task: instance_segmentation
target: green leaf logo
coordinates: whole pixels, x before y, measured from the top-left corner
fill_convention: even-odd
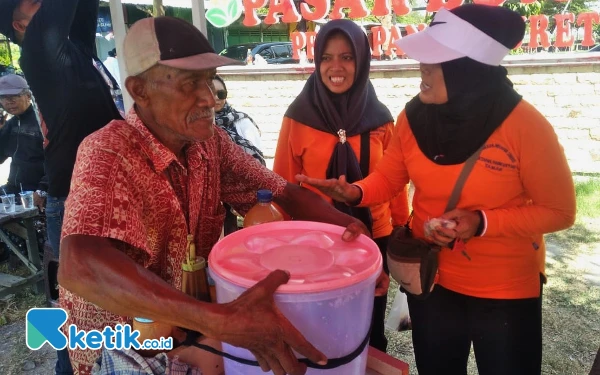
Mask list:
[[[227,0],[223,1],[219,1],[212,9],[207,10],[206,15],[206,19],[214,26],[218,28],[226,27],[230,25],[234,22],[241,16],[242,12],[241,0]]]

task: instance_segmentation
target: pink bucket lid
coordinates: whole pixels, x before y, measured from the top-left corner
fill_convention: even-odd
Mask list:
[[[351,242],[345,242],[340,238],[345,228],[330,224],[302,221],[285,221],[256,225],[233,233],[224,238],[214,246],[209,256],[209,266],[212,272],[229,282],[242,287],[249,288],[265,277],[273,270],[280,269],[289,271],[291,275],[289,282],[279,288],[277,292],[290,293],[313,293],[339,289],[356,284],[379,272],[382,267],[382,258],[378,247],[371,239],[363,235]]]

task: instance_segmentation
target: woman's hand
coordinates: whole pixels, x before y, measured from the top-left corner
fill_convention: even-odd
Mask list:
[[[466,242],[475,236],[481,222],[481,218],[477,211],[473,211],[462,209],[455,209],[448,212],[441,216],[441,219],[451,220],[455,221],[457,225],[453,230],[455,233],[455,238],[458,238]]]
[[[427,239],[442,247],[451,247],[451,243],[456,239],[460,239],[465,243],[473,237],[476,233],[481,221],[479,214],[475,211],[460,209],[454,209],[440,216],[440,219],[451,220],[457,223],[453,229],[444,228],[440,226],[435,229]]]
[[[296,175],[296,180],[304,184],[310,185],[316,188],[326,195],[337,201],[349,204],[357,203],[361,198],[361,190],[357,186],[350,184],[346,181],[346,177],[342,175],[339,179],[321,179],[313,178],[300,174]]]

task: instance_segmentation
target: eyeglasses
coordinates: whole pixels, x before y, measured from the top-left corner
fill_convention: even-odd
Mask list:
[[[8,101],[12,101],[16,100],[22,96],[24,94],[19,94],[15,95],[0,95],[0,101],[4,101],[4,102]]]
[[[228,92],[226,91],[228,90],[217,90],[216,93],[217,98],[221,100],[223,100],[227,99]]]

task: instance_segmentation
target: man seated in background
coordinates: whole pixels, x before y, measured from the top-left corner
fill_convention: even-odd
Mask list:
[[[47,186],[44,180],[44,162],[43,137],[39,120],[31,101],[31,93],[25,79],[17,75],[11,74],[0,77],[0,105],[11,117],[0,130],[0,164],[8,158],[12,158],[8,180],[0,189],[3,194],[17,194],[22,191],[34,191],[34,197],[38,203],[45,194]],[[17,199],[17,205],[21,202]]]
[[[5,112],[13,117],[7,120],[5,116],[0,120],[0,163],[4,163],[8,158],[12,158],[7,183],[0,187],[0,194],[16,194],[15,204],[21,204],[18,193],[22,191],[34,191],[34,204],[43,210],[44,200],[46,195],[47,185],[45,178],[44,167],[43,137],[38,117],[32,104],[30,91],[26,80],[17,75],[9,74],[0,78],[0,112]],[[9,252],[3,242],[0,246],[0,262],[7,260],[9,256]],[[8,236],[15,238],[15,241],[23,241],[9,232],[5,231]]]

